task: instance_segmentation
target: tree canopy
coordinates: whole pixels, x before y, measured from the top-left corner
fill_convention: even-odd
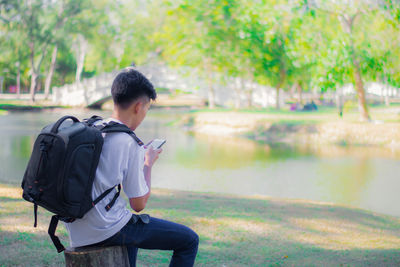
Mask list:
[[[172,67],[188,66],[196,69],[209,83],[209,105],[213,105],[215,79],[227,76],[275,87],[277,98],[281,91],[296,88],[300,91],[316,90],[320,92],[334,91],[346,84],[353,84],[358,96],[361,114],[364,119],[369,119],[364,84],[373,81],[396,87],[400,85],[399,65],[400,47],[398,39],[400,27],[400,5],[398,1],[386,0],[351,1],[341,0],[260,0],[256,1],[234,0],[162,0],[136,1],[86,0],[82,1],[66,0],[51,1],[47,0],[0,0],[0,76],[5,77],[6,86],[21,84],[21,89],[33,93],[43,89],[44,80],[50,75],[55,77],[45,82],[59,85],[134,64],[140,65],[152,62],[162,62]]]

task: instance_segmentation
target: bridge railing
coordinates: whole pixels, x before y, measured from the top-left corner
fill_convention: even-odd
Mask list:
[[[264,107],[275,106],[277,100],[275,88],[262,85],[250,81],[235,77],[228,77],[218,73],[214,73],[212,78],[213,82],[212,84],[215,95],[215,101],[216,105],[241,107],[250,105]],[[119,71],[114,71],[109,73],[104,73],[95,77],[84,79],[80,83],[68,84],[61,87],[53,87],[53,101],[57,104],[75,106],[83,106],[100,105],[111,97],[110,89],[113,80]],[[176,89],[197,95],[200,98],[206,100],[208,95],[209,88],[209,84],[196,69],[186,67],[177,69],[170,68],[163,64],[151,64],[137,67],[153,84],[156,88]],[[369,95],[376,94],[380,89],[382,94],[387,94],[384,92],[390,92],[390,97],[398,97],[399,90],[390,89],[384,88],[378,89],[376,84],[371,84],[366,83],[366,90]],[[279,100],[281,105],[289,98],[293,98],[294,93],[281,92]],[[318,89],[311,92],[303,94],[303,99],[319,98]],[[354,88],[348,88],[344,90],[337,90],[336,94],[346,91],[348,93],[354,92]]]

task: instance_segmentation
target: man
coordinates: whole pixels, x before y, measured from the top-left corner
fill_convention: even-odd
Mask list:
[[[109,211],[104,208],[112,199],[114,194],[110,193],[96,205],[81,219],[65,224],[69,234],[71,247],[76,247],[92,245],[101,246],[126,245],[128,252],[130,265],[135,267],[138,248],[149,249],[174,250],[170,266],[193,266],[197,252],[199,239],[196,233],[187,227],[179,224],[143,215],[132,214],[128,209],[126,203],[122,197],[118,197],[115,203]],[[131,208],[137,212],[143,211],[151,193],[151,169],[163,149],[153,149],[151,145],[146,148],[140,145],[140,141],[125,133],[109,133],[105,135],[102,151],[93,186],[92,194],[93,200],[106,190],[118,184],[122,184],[123,190],[128,197]],[[111,121],[124,124],[134,131],[141,124],[150,106],[150,102],[156,98],[156,93],[151,83],[139,72],[132,68],[127,68],[117,75],[113,82],[111,91],[114,104],[114,108],[111,118],[99,123],[107,123]]]

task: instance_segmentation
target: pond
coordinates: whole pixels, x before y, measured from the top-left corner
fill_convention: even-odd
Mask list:
[[[204,192],[213,192],[240,195],[256,195],[296,199],[303,199],[342,204],[400,217],[400,196],[399,192],[400,184],[400,152],[384,148],[322,146],[324,147],[306,146],[293,147],[280,145],[272,146],[260,144],[246,139],[192,134],[179,127],[170,126],[172,122],[182,116],[185,111],[152,109],[145,120],[135,133],[145,142],[155,138],[168,139],[163,151],[153,170],[153,187]],[[21,181],[35,138],[43,126],[66,114],[74,115],[81,119],[96,114],[107,117],[111,113],[106,111],[70,110],[51,110],[43,112],[15,112],[0,117],[0,183],[19,185]]]

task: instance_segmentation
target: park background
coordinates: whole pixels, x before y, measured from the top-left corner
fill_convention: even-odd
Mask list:
[[[400,64],[400,5],[397,1],[383,0],[348,1],[344,0],[273,0],[245,1],[241,0],[175,1],[160,0],[138,1],[83,0],[79,1],[22,0],[0,2],[0,266],[61,266],[65,259],[57,254],[46,233],[50,214],[40,209],[39,228],[33,228],[33,207],[21,198],[20,182],[36,136],[42,127],[65,114],[73,114],[82,119],[93,114],[109,116],[111,107],[108,95],[98,93],[109,86],[116,72],[130,65],[142,70],[156,86],[159,96],[146,120],[136,133],[146,141],[162,137],[168,138],[164,152],[154,169],[154,192],[146,212],[156,216],[186,224],[199,233],[201,241],[196,266],[400,266],[399,160],[400,156]],[[139,257],[140,266],[166,266],[171,253],[141,250]],[[59,235],[67,243],[67,232],[60,226]],[[88,103],[88,93],[97,98]],[[165,80],[156,80],[162,74]]]

